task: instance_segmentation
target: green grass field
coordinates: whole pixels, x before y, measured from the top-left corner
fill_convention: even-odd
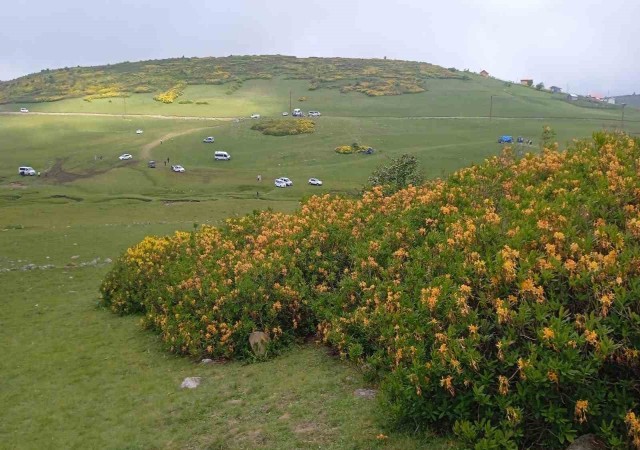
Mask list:
[[[206,366],[165,353],[155,336],[139,329],[136,319],[120,318],[98,308],[98,287],[112,260],[147,234],[166,234],[205,223],[220,224],[226,217],[266,208],[291,212],[303,197],[317,193],[357,194],[374,168],[405,152],[418,156],[427,177],[441,176],[500,152],[497,136],[508,134],[534,139],[534,146],[515,149],[520,152],[537,151],[542,125],[551,124],[561,145],[576,137],[588,137],[595,129],[620,127],[620,111],[576,107],[543,92],[474,77],[472,81],[431,80],[426,93],[379,98],[333,90],[306,91],[307,82],[286,80],[250,81],[230,96],[224,86],[189,87],[182,98],[210,104],[162,105],[144,93],[127,98],[125,117],[123,99],[85,101],[75,100],[29,105],[31,111],[51,112],[108,113],[114,117],[27,115],[0,115],[0,284],[4,292],[0,312],[0,374],[0,448],[306,448],[448,448],[447,441],[422,434],[406,435],[386,430],[373,402],[354,397],[353,390],[368,385],[355,368],[328,355],[322,347],[307,343],[267,362],[252,364],[229,363]],[[314,134],[273,138],[251,130],[252,120],[189,120],[136,117],[131,114],[215,117],[245,117],[254,112],[274,116],[287,109],[291,89],[295,107],[323,112]],[[374,146],[374,155],[338,155],[333,148],[354,142]],[[185,376],[203,376],[202,386],[192,392],[178,389]],[[640,134],[640,114],[627,110],[625,131]],[[39,177],[19,177],[17,167],[28,164],[42,173]],[[285,190],[274,187],[273,178],[289,176],[295,185]],[[229,151],[232,161],[213,161],[213,150]],[[184,174],[172,173],[163,161],[185,166]],[[494,115],[513,118],[486,120],[492,94]],[[306,185],[312,175],[325,181],[319,188]],[[126,152],[135,156],[132,161],[119,161],[117,156]],[[214,135],[215,144],[203,144],[202,138]],[[21,105],[2,105],[4,111],[14,111]],[[147,168],[149,158],[158,161],[156,169]],[[52,268],[23,270],[28,264]],[[380,432],[389,435],[388,441],[375,439]],[[433,116],[462,118],[429,119]],[[296,102],[304,94],[308,101]]]

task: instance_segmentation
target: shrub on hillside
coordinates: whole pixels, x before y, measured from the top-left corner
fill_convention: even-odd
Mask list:
[[[183,94],[184,88],[188,85],[184,82],[179,82],[168,90],[154,96],[154,100],[164,103],[173,103],[177,98]]]
[[[640,447],[640,420],[636,415],[640,398],[640,141],[621,135],[596,133],[592,141],[579,141],[567,152],[548,150],[516,160],[509,150],[476,166],[458,171],[447,180],[436,180],[387,195],[377,186],[355,201],[332,196],[312,197],[290,216],[266,211],[228,220],[221,229],[209,227],[164,238],[149,238],[125,252],[107,275],[101,287],[104,304],[119,314],[140,312],[146,326],[157,331],[172,351],[195,356],[242,357],[249,353],[248,333],[257,329],[269,333],[276,347],[315,332],[340,354],[380,376],[388,415],[399,425],[453,429],[462,441],[477,448],[563,447],[577,435],[596,432],[613,448]]]
[[[412,185],[416,186],[423,183],[424,178],[420,170],[419,163],[414,155],[404,154],[397,158],[393,158],[390,163],[384,165],[376,169],[368,179],[368,182],[371,187],[377,186],[381,186],[386,194],[394,192]]]
[[[261,121],[253,125],[250,129],[259,131],[266,135],[279,136],[306,134],[313,133],[315,130],[315,122],[309,119],[304,119],[289,118],[285,119],[269,119]]]
[[[367,151],[373,147],[366,145],[362,145],[357,143],[353,143],[350,145],[343,145],[339,146],[334,149],[335,153],[344,154],[363,153]]]

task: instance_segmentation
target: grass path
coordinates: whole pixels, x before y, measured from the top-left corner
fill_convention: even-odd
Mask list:
[[[165,141],[167,141],[173,138],[189,134],[197,131],[206,130],[213,128],[223,126],[221,125],[216,125],[212,127],[204,127],[192,128],[185,130],[172,132],[165,135],[160,138],[153,141],[147,144],[142,147],[140,156],[143,160],[145,159],[149,159],[152,150],[160,145]]]

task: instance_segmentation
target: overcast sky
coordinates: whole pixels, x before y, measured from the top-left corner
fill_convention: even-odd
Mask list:
[[[437,1],[419,0],[296,0],[208,0],[8,0],[2,2],[0,36],[0,80],[7,80],[43,69],[184,56],[225,56],[231,54],[280,54],[302,56],[382,57],[430,62],[447,67],[468,68],[475,72],[485,69],[498,78],[510,80],[529,78],[583,94],[594,93],[616,95],[640,92],[640,0],[453,0]]]

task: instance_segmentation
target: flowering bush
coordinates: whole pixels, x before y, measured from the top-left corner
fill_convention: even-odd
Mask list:
[[[251,127],[252,130],[261,131],[264,135],[280,136],[304,134],[314,133],[315,129],[315,122],[309,119],[304,119],[289,118],[285,119],[272,119],[260,121]]]
[[[166,103],[173,103],[178,97],[182,95],[184,90],[187,85],[185,82],[179,82],[168,90],[154,96],[154,100],[159,102]]]
[[[342,145],[335,148],[335,152],[341,154],[345,154],[362,153],[366,151],[372,147],[366,145],[362,145],[357,143],[353,143],[350,145]]]
[[[177,233],[172,237],[148,238],[122,255],[101,286],[104,304],[119,314],[142,313],[145,326],[158,331],[171,350],[188,355],[236,358],[249,354],[248,334],[256,329],[269,333],[275,348],[314,332],[343,357],[360,364],[380,377],[388,415],[395,423],[453,429],[462,441],[480,448],[562,447],[580,433],[597,433],[613,448],[640,447],[640,420],[637,416],[640,388],[640,142],[624,135],[596,133],[592,141],[577,141],[569,151],[547,150],[515,160],[510,150],[451,176],[387,195],[377,186],[355,201],[327,195],[308,199],[292,216],[267,211],[229,220],[221,229],[206,227],[192,233]]]

